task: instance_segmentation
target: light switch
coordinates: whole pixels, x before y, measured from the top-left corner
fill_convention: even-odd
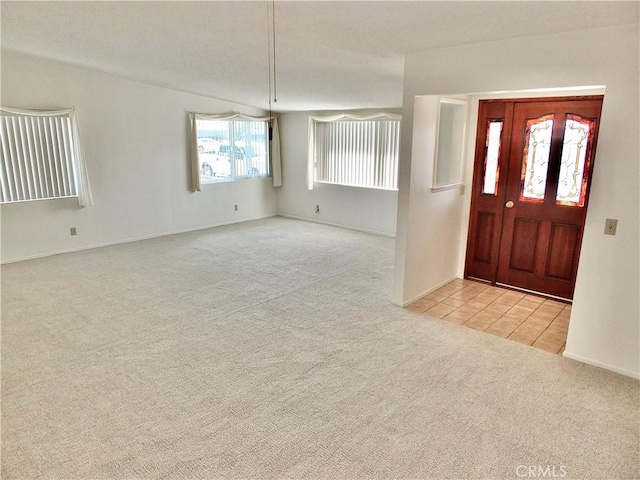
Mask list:
[[[607,218],[605,222],[605,228],[604,233],[608,235],[614,235],[616,234],[617,224],[617,219],[611,219]]]

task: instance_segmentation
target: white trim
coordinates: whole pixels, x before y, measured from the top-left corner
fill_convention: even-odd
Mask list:
[[[373,190],[380,190],[385,191],[398,192],[398,188],[391,188],[375,187],[364,185],[359,185],[343,183],[339,183],[326,181],[320,181],[314,180],[314,184],[337,185],[337,186],[353,188],[361,188]],[[458,184],[461,185],[463,184]]]
[[[570,359],[586,364],[614,372],[623,375],[639,380],[640,380],[640,372],[634,372],[616,367],[605,363],[594,360],[578,355],[570,353],[565,350],[562,355]]]
[[[69,199],[78,198],[78,195],[69,195],[65,196],[50,197],[42,198],[35,198],[20,200],[15,200],[3,202],[2,205],[9,205],[23,203],[36,202],[47,201],[64,200]]]
[[[378,112],[370,114],[357,114],[346,112],[337,114],[329,115],[311,115],[310,118],[317,122],[331,122],[339,120],[345,118],[355,120],[370,120],[382,117],[386,117],[393,120],[401,120],[401,115],[389,112]]]
[[[199,120],[211,120],[232,121],[237,118],[244,119],[242,120],[257,121],[255,122],[261,121],[265,122],[276,119],[277,115],[276,114],[269,116],[270,115],[262,116],[253,116],[236,112],[225,114],[210,114],[194,112],[190,112]]]
[[[481,99],[504,98],[549,97],[568,96],[599,95],[605,93],[606,85],[589,85],[585,86],[551,87],[516,90],[504,90],[488,92],[479,92],[468,94],[471,95],[477,95]]]
[[[288,214],[278,213],[277,216],[303,221],[320,224],[362,232],[375,235],[393,238],[397,236],[394,234],[366,229],[348,225],[329,222],[311,219]]]
[[[431,187],[431,192],[435,193],[441,191],[450,190],[464,187],[464,183],[453,183],[455,184],[451,184],[435,187]]]
[[[15,258],[10,260],[0,261],[0,265],[2,265],[51,256],[61,254],[70,253],[97,248],[146,240],[166,236],[179,234],[219,227],[223,226],[243,223],[277,216],[278,214],[274,213],[269,215],[248,218],[238,221],[223,222],[219,223],[185,229],[166,232],[161,233],[108,242],[61,250],[58,251]]]
[[[409,300],[405,301],[401,304],[392,301],[393,304],[403,308],[407,306],[433,292],[451,282],[458,279],[462,278],[456,275],[419,294]]]
[[[61,116],[68,115],[75,111],[75,107],[71,107],[67,108],[51,110],[43,109],[28,109],[13,107],[4,106],[0,106],[0,112],[5,112],[10,114],[28,116],[44,116],[48,117],[53,116]]]
[[[439,99],[440,103],[457,104],[455,105],[467,106],[468,104],[467,100],[465,99],[458,99],[447,97],[442,97]]]

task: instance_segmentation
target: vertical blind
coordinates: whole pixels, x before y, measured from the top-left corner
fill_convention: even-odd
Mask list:
[[[9,109],[3,107],[0,119],[0,136],[1,150],[0,173],[1,203],[7,203],[56,198],[77,197],[81,206],[92,205],[91,193],[78,139],[79,135],[72,109],[44,112]]]
[[[2,146],[2,202],[12,202],[39,199],[77,196],[76,175],[73,154],[73,142],[69,116],[47,117],[32,117],[13,115],[2,115],[2,129],[0,133]]]
[[[384,189],[397,189],[397,178],[400,136],[400,119],[377,118],[365,120],[351,119],[328,121],[313,121],[314,149],[313,153],[315,169],[314,178],[316,182]]]

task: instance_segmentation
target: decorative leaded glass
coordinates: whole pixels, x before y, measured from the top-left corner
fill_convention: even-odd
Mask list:
[[[551,114],[535,119],[528,120],[526,124],[525,143],[523,153],[523,160],[521,178],[522,183],[521,187],[520,200],[540,202],[544,200],[546,185],[547,173],[549,162],[550,150],[553,127],[554,116]]]
[[[556,199],[557,204],[576,206],[583,206],[585,198],[587,177],[587,154],[590,146],[589,142],[593,128],[594,121],[570,114],[567,118],[565,125],[564,137]]]
[[[499,163],[498,163],[501,145],[501,136],[503,125],[503,120],[493,120],[488,122],[486,146],[485,167],[484,173],[483,194],[497,195],[499,175]]]

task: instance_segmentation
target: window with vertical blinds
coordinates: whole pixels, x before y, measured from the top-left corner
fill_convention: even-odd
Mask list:
[[[397,115],[379,114],[367,117],[346,116],[328,117],[312,117],[311,134],[313,145],[313,178],[315,182],[391,190],[397,189],[397,180],[400,134],[400,120]]]
[[[80,164],[76,133],[72,119],[71,111],[51,112],[44,112],[40,115],[32,113],[23,114],[2,110],[0,136],[2,161],[0,182],[2,203],[20,202],[34,200],[73,197],[79,197],[79,190],[83,190],[90,196],[87,185],[84,189],[78,184]],[[87,203],[87,198],[82,198],[82,204]]]

